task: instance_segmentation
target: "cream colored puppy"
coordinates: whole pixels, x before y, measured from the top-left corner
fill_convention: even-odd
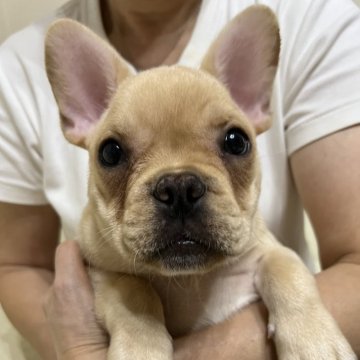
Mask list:
[[[295,253],[279,244],[266,227],[257,209],[260,186],[260,174],[256,148],[256,135],[270,127],[269,103],[280,50],[279,30],[276,19],[270,10],[262,6],[254,6],[237,16],[222,32],[209,51],[199,71],[176,66],[156,68],[133,76],[122,58],[106,43],[81,25],[69,20],[60,20],[50,28],[46,42],[46,61],[48,74],[60,111],[62,128],[67,141],[88,149],[90,156],[89,201],[84,213],[79,234],[80,246],[92,269],[97,315],[111,336],[109,359],[134,360],[163,360],[173,358],[171,336],[182,335],[225,319],[260,297],[269,310],[269,332],[274,338],[279,359],[284,360],[348,360],[356,358],[334,321],[322,304],[313,278]]]

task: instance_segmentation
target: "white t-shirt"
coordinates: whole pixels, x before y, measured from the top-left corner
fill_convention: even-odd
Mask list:
[[[360,123],[360,10],[349,0],[203,0],[201,8],[193,34],[179,61],[182,65],[197,68],[209,46],[219,32],[229,20],[251,4],[266,4],[278,15],[282,41],[281,57],[272,100],[274,123],[271,129],[258,137],[263,176],[260,209],[269,227],[281,242],[295,249],[311,267],[303,231],[303,212],[294,184],[289,165],[289,156],[297,150],[315,140],[352,125]],[[66,237],[73,238],[87,197],[87,152],[66,142],[60,129],[58,111],[44,69],[43,49],[45,31],[55,17],[70,17],[83,23],[106,39],[105,31],[102,26],[98,0],[73,0],[45,21],[32,25],[8,39],[0,48],[0,201],[28,205],[51,204],[60,216]]]

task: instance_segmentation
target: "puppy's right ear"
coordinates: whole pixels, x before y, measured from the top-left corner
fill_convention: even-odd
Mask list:
[[[224,84],[235,102],[248,117],[258,134],[268,129],[271,124],[271,112],[270,105],[272,89],[280,54],[280,38],[278,22],[273,12],[267,7],[263,5],[255,5],[248,8],[229,22],[212,45],[204,59],[201,68],[214,76]]]
[[[107,43],[84,26],[72,20],[64,19],[55,22],[49,29],[46,37],[45,50],[46,71],[56,100],[59,106],[62,129],[67,140],[78,146],[87,147],[87,139],[91,131],[98,122],[105,111],[120,82],[129,75],[128,67],[115,50]]]

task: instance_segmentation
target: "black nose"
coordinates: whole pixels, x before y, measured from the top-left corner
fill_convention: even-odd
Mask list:
[[[206,187],[199,177],[197,175],[190,173],[181,173],[177,174],[169,174],[162,177],[160,179],[157,183],[153,194],[156,200],[158,200],[161,204],[172,217],[183,217],[189,214],[199,202],[206,192]]]

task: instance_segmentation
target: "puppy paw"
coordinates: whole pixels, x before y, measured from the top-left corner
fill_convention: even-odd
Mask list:
[[[322,310],[312,311],[308,313],[300,314],[281,319],[270,315],[269,319],[268,334],[274,339],[279,360],[356,360],[358,359],[345,338],[340,331],[337,325],[331,316],[325,310],[321,309]]]

